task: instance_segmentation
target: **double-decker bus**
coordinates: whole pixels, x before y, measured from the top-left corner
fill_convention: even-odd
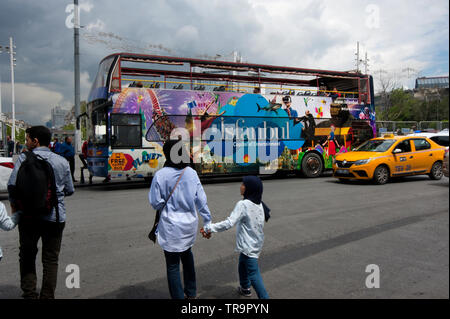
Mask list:
[[[149,178],[164,165],[163,143],[174,134],[188,143],[190,161],[201,176],[215,175],[272,173],[280,171],[300,173],[308,177],[318,177],[325,169],[331,169],[335,154],[349,150],[370,138],[376,137],[373,80],[370,75],[358,73],[200,59],[124,53],[117,53],[105,57],[100,63],[98,72],[88,97],[88,123],[89,141],[87,162],[91,175],[108,178],[123,177]]]

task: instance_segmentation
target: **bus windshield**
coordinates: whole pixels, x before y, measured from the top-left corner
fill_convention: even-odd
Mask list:
[[[107,81],[109,72],[112,64],[114,60],[114,57],[110,57],[101,62],[95,79],[92,85],[91,90],[89,94],[88,100],[93,101],[99,99],[105,99],[107,96],[107,88],[108,84]]]
[[[370,140],[364,143],[356,149],[353,151],[360,151],[379,152],[384,152],[388,150],[393,144],[396,140]]]

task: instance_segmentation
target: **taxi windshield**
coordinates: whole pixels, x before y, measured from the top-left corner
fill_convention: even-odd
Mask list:
[[[379,152],[384,152],[388,150],[393,144],[396,140],[390,139],[388,140],[385,139],[381,140],[370,140],[366,142],[361,145],[356,149],[353,151],[360,151]]]

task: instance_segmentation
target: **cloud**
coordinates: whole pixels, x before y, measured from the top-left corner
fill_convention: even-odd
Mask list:
[[[80,29],[81,99],[87,99],[89,87],[96,74],[100,60],[111,53],[125,51],[141,53],[195,57],[202,55],[214,56],[219,53],[223,58],[231,59],[233,50],[239,51],[245,61],[255,63],[336,70],[350,70],[355,68],[356,42],[360,42],[361,58],[367,51],[369,60],[369,72],[377,78],[377,70],[385,70],[397,77],[399,82],[413,86],[414,76],[448,75],[449,5],[445,0],[413,1],[365,0],[361,1],[295,0],[248,0],[232,1],[210,0],[164,0],[146,1],[130,0],[118,10],[106,0],[80,1],[81,23],[87,27]],[[34,101],[42,104],[38,108],[50,115],[48,102],[73,105],[73,29],[66,28],[65,22],[69,13],[64,12],[68,2],[56,0],[31,1],[21,0],[3,0],[0,12],[0,45],[13,36],[17,47],[16,82],[30,86],[34,82],[41,89],[38,93],[48,92],[53,99]],[[7,55],[0,53],[0,72],[4,83],[9,77],[9,63]],[[409,68],[417,71],[408,78],[407,72],[401,71]],[[60,101],[55,93],[63,97]]]
[[[91,2],[87,1],[83,1],[79,3],[80,10],[85,10],[83,11],[89,12],[93,9],[94,5]]]
[[[16,119],[22,119],[31,124],[42,124],[49,120],[50,116],[50,110],[57,105],[65,106],[68,110],[67,101],[64,100],[64,96],[59,92],[44,88],[35,83],[15,83],[15,107]],[[11,89],[11,84],[3,82],[2,85],[2,111],[5,113],[10,113],[12,108]]]
[[[98,19],[97,20],[95,23],[89,23],[85,28],[87,31],[96,30],[94,29],[103,30],[105,29],[105,24],[102,20]]]

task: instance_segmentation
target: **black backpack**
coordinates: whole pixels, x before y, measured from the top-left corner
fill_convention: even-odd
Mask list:
[[[59,221],[58,201],[56,191],[56,185],[54,172],[52,166],[45,159],[31,151],[25,152],[26,158],[22,163],[18,171],[15,190],[18,203],[18,209],[22,210],[25,215],[37,217],[48,216],[51,214],[53,208],[55,208],[57,221]]]

